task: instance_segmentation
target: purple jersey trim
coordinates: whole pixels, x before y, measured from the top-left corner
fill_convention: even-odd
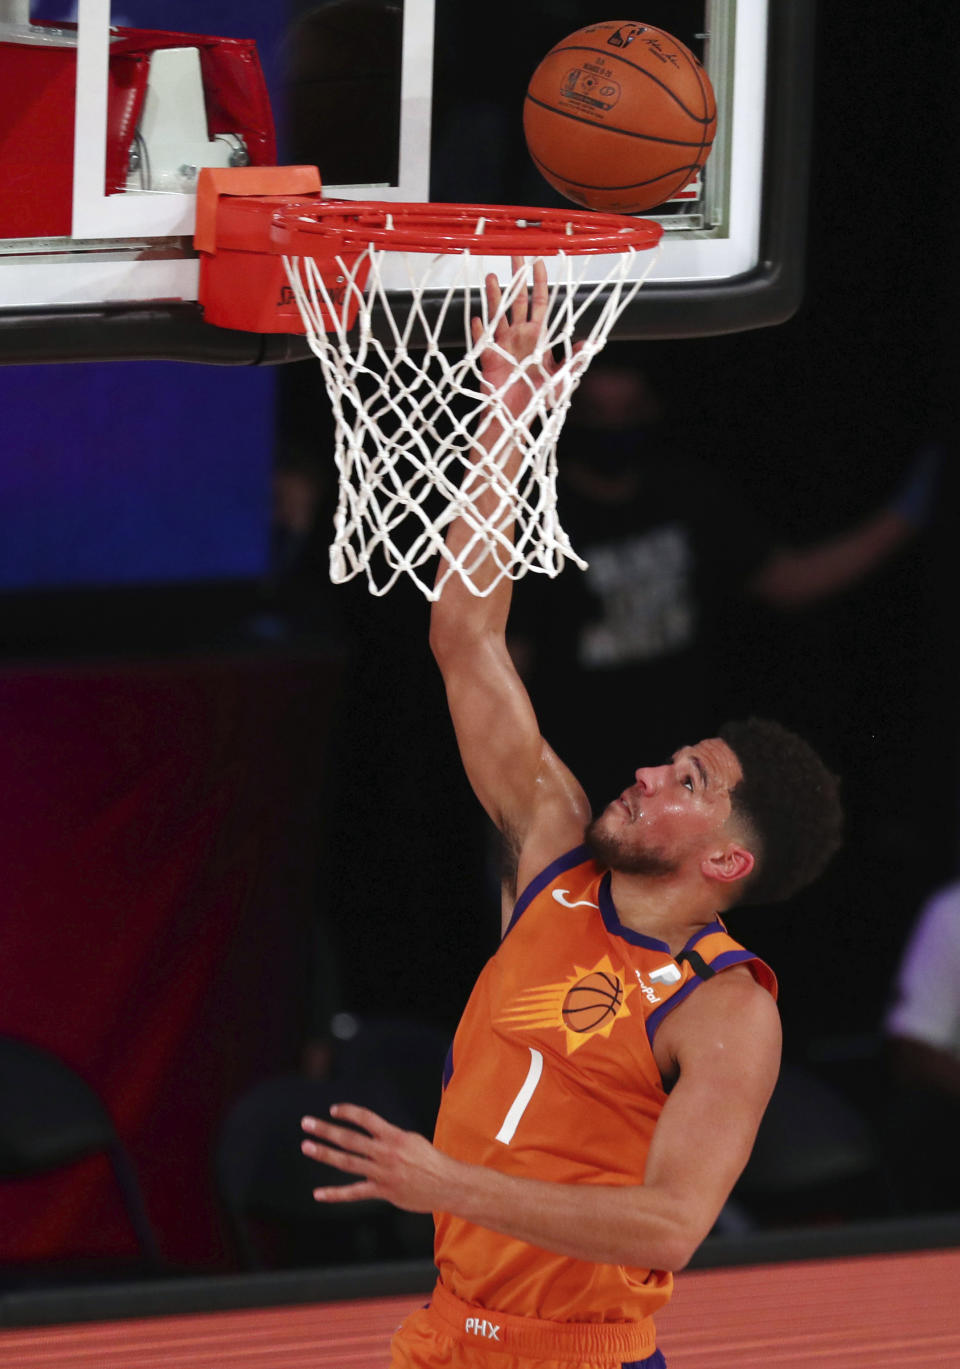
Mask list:
[[[451,1079],[454,1071],[453,1048],[453,1043],[451,1042],[444,1064],[442,1074],[442,1090],[445,1090]]]
[[[583,844],[567,852],[552,862],[529,883],[516,902],[504,936],[509,932],[535,897],[559,875],[568,869],[592,859],[589,849]]]
[[[601,915],[608,932],[632,944],[663,952],[671,957],[670,947],[664,941],[635,931],[624,926],[620,920],[610,891],[611,875],[609,871],[603,876],[600,886],[599,894]]]
[[[688,951],[694,948],[700,940],[709,935],[716,933],[725,933],[726,929],[719,920],[715,921],[694,934],[683,947],[683,951]]]
[[[652,1045],[657,1030],[666,1016],[688,996],[696,988],[704,981],[694,976],[663,1004],[648,1016],[646,1020],[646,1029],[648,1040]]]
[[[735,964],[756,960],[758,958],[746,949],[727,951],[719,955],[711,962],[713,968],[718,971],[725,969]]]
[[[665,1017],[677,1006],[697,987],[705,981],[695,974],[682,988],[646,1018],[646,1027],[648,1039],[652,1046],[655,1034]],[[749,962],[758,958],[746,949],[738,949],[719,954],[711,961],[707,962],[715,972],[719,972],[735,964]]]

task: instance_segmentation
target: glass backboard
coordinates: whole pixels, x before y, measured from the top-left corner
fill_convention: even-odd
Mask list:
[[[556,207],[566,203],[539,175],[524,145],[521,111],[528,78],[552,44],[598,17],[586,0],[532,0],[522,7],[492,0],[479,12],[453,0],[288,0],[273,7],[216,0],[78,0],[0,0],[0,73],[6,93],[1,147],[8,193],[0,210],[0,359],[16,362],[94,357],[167,356],[246,363],[304,356],[302,338],[231,333],[204,325],[198,301],[198,256],[193,244],[199,167],[306,163],[319,167],[326,196],[394,202],[435,200]],[[664,246],[647,283],[618,326],[622,337],[671,337],[730,331],[776,323],[795,311],[801,292],[811,92],[813,1],[777,6],[770,0],[650,0],[639,19],[674,34],[702,60],[718,96],[718,135],[703,172],[673,199],[646,214],[665,225]],[[400,298],[407,287],[400,267],[388,286]]]

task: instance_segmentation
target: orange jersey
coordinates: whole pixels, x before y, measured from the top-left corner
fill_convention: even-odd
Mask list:
[[[653,1036],[664,1017],[709,976],[739,963],[748,965],[758,982],[776,996],[776,979],[769,968],[732,939],[718,920],[697,934],[674,960],[667,944],[621,925],[610,892],[610,876],[582,846],[558,859],[537,876],[518,899],[506,937],[479,977],[455,1036],[435,1136],[436,1146],[451,1156],[510,1174],[569,1184],[641,1185],[654,1128],[667,1097],[652,1051]],[[596,1264],[552,1253],[442,1213],[437,1215],[436,1261],[442,1285],[458,1298],[509,1314],[558,1321],[641,1321],[667,1302],[673,1285],[668,1271]]]

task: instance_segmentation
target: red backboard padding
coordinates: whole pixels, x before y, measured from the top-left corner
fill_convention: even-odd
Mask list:
[[[76,53],[71,47],[36,47],[0,42],[0,174],[4,180],[0,201],[0,237],[70,236],[71,222]],[[209,137],[234,132],[244,137],[253,166],[276,163],[275,129],[266,85],[254,41],[175,33],[114,28],[109,69],[106,194],[123,191],[132,143],[146,92],[150,53],[163,47],[198,47],[203,80]]]
[[[76,54],[57,49],[0,43],[0,173],[3,188],[0,197],[0,237],[69,236],[71,219]]]

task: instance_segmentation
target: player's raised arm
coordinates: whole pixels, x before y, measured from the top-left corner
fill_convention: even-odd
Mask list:
[[[449,576],[432,610],[430,644],[442,673],[464,767],[476,794],[520,861],[520,883],[526,866],[540,866],[580,841],[589,813],[584,792],[542,738],[531,701],[508,653],[505,635],[513,583],[505,577],[483,597],[472,594],[457,576]],[[495,344],[483,356],[484,379],[492,395],[500,394],[503,408],[514,417],[524,409],[534,388],[551,384],[552,359],[524,368],[519,364],[535,353],[545,322],[548,300],[547,273],[541,260],[534,263],[532,289],[520,291],[494,332]],[[503,436],[502,410],[493,402],[477,433],[476,460],[481,464]],[[468,519],[461,517],[450,528],[446,544],[453,556],[462,550],[473,533]],[[499,496],[484,482],[478,482],[474,505],[479,519],[494,513]],[[478,589],[485,590],[499,571],[494,551],[471,575]],[[501,289],[496,277],[488,275],[485,288],[491,317],[501,305]],[[513,449],[497,457],[509,479],[514,474],[520,457]],[[473,319],[474,341],[480,340],[481,322]]]

